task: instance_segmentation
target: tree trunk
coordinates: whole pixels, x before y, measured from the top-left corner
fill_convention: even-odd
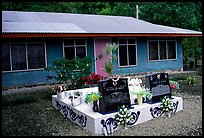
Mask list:
[[[197,55],[196,50],[197,52],[196,47],[195,45],[194,50],[194,64],[196,69],[197,67]]]

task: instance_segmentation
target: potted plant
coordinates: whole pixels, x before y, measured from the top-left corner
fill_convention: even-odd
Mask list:
[[[173,112],[173,104],[170,98],[166,96],[165,95],[163,99],[161,99],[161,108],[162,112],[166,114],[166,116],[170,117],[171,115],[172,110]]]
[[[93,103],[93,108],[92,108],[94,112],[97,112],[99,110],[98,103],[97,103],[99,99],[100,97],[101,99],[101,96],[99,92],[93,92],[86,94],[85,99],[85,103],[88,103],[86,104],[94,102]]]
[[[64,92],[66,89],[67,88],[61,85],[56,85],[53,87],[53,91],[57,93],[57,98],[62,99],[66,98],[65,97],[65,92]]]
[[[82,99],[82,92],[78,91],[74,91],[73,94],[71,94],[69,98],[71,99],[71,102],[72,106],[76,106],[82,103],[83,102]]]
[[[141,106],[143,102],[142,103],[143,97],[144,97],[150,100],[152,98],[152,94],[150,90],[147,88],[144,87],[146,86],[143,86],[139,87],[132,87],[132,89],[130,91],[131,95],[137,95],[137,97],[138,105]]]

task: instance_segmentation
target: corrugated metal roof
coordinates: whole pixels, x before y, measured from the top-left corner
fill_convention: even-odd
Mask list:
[[[65,13],[31,12],[9,11],[2,11],[2,32],[5,33],[62,33],[161,33],[184,34],[202,34],[202,32],[184,29],[153,24],[139,19],[131,18],[133,17],[117,16],[96,15],[86,14],[77,14]]]
[[[70,23],[48,23],[26,22],[3,22],[2,25],[2,31],[6,33],[16,33],[14,32],[23,33],[28,33],[26,32],[33,33],[86,33],[86,31],[85,31],[74,24]]]

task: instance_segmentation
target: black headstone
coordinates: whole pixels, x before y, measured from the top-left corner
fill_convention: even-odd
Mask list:
[[[117,81],[117,85],[115,86],[114,87],[112,79],[105,80],[101,80],[99,83],[99,91],[102,97],[102,98],[99,99],[99,112],[106,112],[117,111],[119,106],[126,105],[126,107],[130,107],[131,105],[129,92],[128,85],[128,79],[126,78],[121,78]]]
[[[145,80],[146,80],[145,85],[148,89],[149,88],[152,93],[152,97],[151,101],[154,102],[158,102],[165,96],[169,96],[167,97],[171,98],[171,94],[169,82],[169,78],[168,73],[153,73],[155,74],[146,75]]]

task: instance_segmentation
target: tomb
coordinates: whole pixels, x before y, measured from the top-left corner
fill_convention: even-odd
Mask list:
[[[93,88],[88,88],[73,90],[65,91],[65,97],[66,98],[62,99],[57,98],[57,95],[52,95],[52,103],[56,110],[58,110],[63,116],[68,118],[74,123],[75,123],[81,127],[93,133],[98,135],[100,134],[104,135],[108,135],[112,133],[116,130],[121,128],[121,126],[117,124],[116,120],[114,119],[116,114],[117,114],[117,111],[115,111],[116,106],[113,106],[112,110],[105,109],[109,107],[104,108],[105,110],[103,111],[113,111],[105,114],[102,113],[104,112],[93,112],[92,108],[92,104],[90,104],[82,103],[76,106],[73,106],[69,97],[70,93],[72,93],[76,91],[82,92],[83,96],[87,94],[87,93],[99,91],[99,87],[91,87]],[[142,104],[144,105],[140,106],[134,104],[132,104],[130,109],[131,113],[133,116],[133,118],[128,124],[130,127],[147,121],[164,115],[160,107],[161,103],[159,102],[148,102]],[[179,97],[172,96],[171,99],[173,103],[173,114],[174,114],[179,111],[183,110],[183,98]],[[127,100],[128,105],[129,105],[129,100]],[[107,102],[105,101],[105,103],[109,103]]]
[[[163,96],[169,96],[167,97],[171,98],[171,94],[169,82],[169,78],[168,73],[155,73],[147,75],[145,77],[145,86],[150,89],[150,90],[152,93],[152,97],[151,102],[159,102],[161,98],[165,97]]]
[[[130,108],[131,104],[130,100],[130,96],[128,88],[128,79],[126,78],[120,78],[115,85],[113,80],[112,82],[112,79],[104,80],[100,81],[99,84],[99,91],[102,97],[102,98],[99,99],[99,112],[104,113],[115,111],[118,111],[118,107],[124,105]]]

